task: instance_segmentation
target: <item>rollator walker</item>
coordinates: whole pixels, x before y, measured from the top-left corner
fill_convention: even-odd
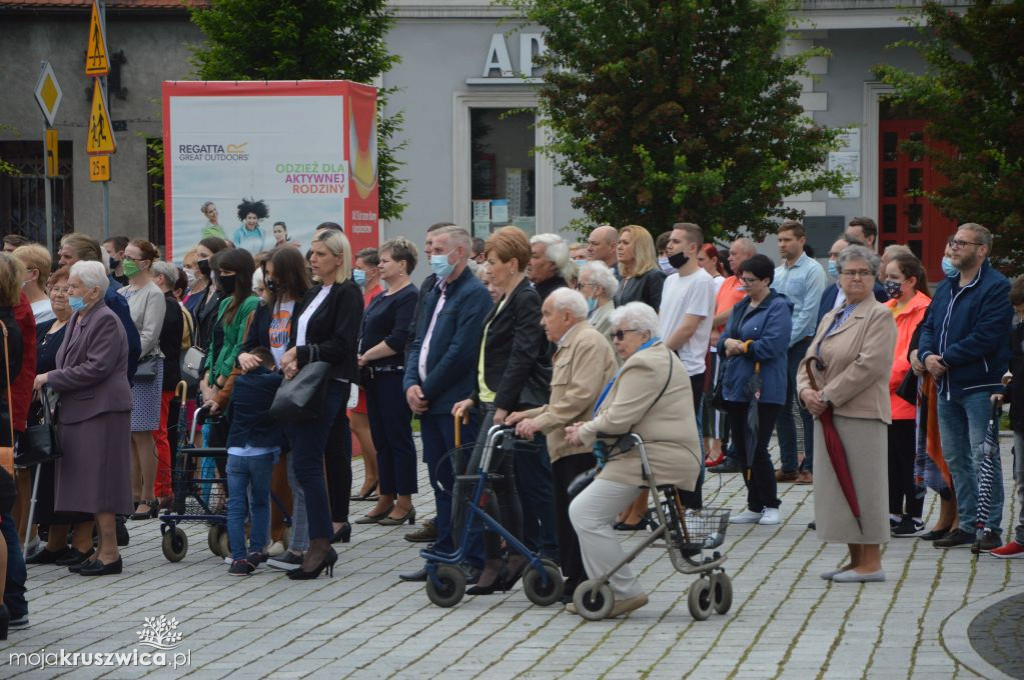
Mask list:
[[[722,567],[727,557],[714,550],[723,544],[729,519],[729,509],[707,508],[699,510],[688,510],[683,506],[675,485],[659,485],[652,471],[642,438],[634,432],[619,436],[598,433],[599,440],[614,440],[607,454],[608,458],[623,454],[635,447],[639,452],[643,477],[655,493],[655,505],[659,526],[645,537],[623,560],[608,572],[599,577],[583,581],[574,592],[573,601],[579,615],[588,620],[600,620],[608,616],[614,605],[614,596],[608,583],[611,576],[660,539],[664,540],[673,566],[679,573],[700,575],[689,588],[688,607],[693,618],[698,621],[707,619],[713,611],[725,615],[731,607],[733,597],[731,580]],[[709,557],[703,554],[705,549],[714,551]]]
[[[456,476],[457,481],[475,484],[472,495],[465,500],[466,514],[455,553],[448,553],[423,550],[419,553],[426,561],[427,578],[426,593],[431,602],[442,607],[452,607],[463,598],[466,587],[466,576],[458,565],[464,561],[469,548],[471,530],[476,522],[481,522],[485,529],[499,534],[509,549],[523,555],[528,561],[522,576],[523,589],[529,600],[537,605],[546,606],[559,602],[563,593],[564,583],[558,566],[552,561],[532,552],[485,511],[489,498],[488,482],[500,479],[501,475],[488,471],[496,446],[508,455],[514,455],[514,430],[508,426],[494,425],[488,431],[486,442],[475,472]],[[461,444],[456,440],[456,450]],[[456,424],[456,434],[460,430]]]

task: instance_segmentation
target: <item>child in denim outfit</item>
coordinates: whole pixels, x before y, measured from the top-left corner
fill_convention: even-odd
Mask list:
[[[227,443],[228,453],[227,467],[228,495],[227,523],[232,562],[228,572],[233,576],[243,576],[252,573],[266,557],[264,550],[267,544],[270,515],[270,487],[273,467],[285,442],[282,428],[268,413],[283,376],[276,371],[274,359],[268,350],[259,346],[249,352],[260,360],[260,365],[235,379],[227,414],[230,425]],[[251,519],[249,553],[245,548],[245,526],[247,503]]]

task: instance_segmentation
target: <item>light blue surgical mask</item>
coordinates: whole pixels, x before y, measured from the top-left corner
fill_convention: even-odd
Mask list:
[[[946,277],[950,277],[959,274],[959,270],[954,266],[951,259],[947,257],[943,257],[941,262],[941,266],[944,273]]]
[[[445,254],[432,255],[430,259],[430,265],[433,273],[440,279],[445,279],[451,274],[454,269],[454,265],[449,262],[449,257],[451,253]]]
[[[671,274],[672,273],[676,273],[676,269],[669,264],[667,256],[663,256],[658,258],[658,264],[660,269],[665,273]]]
[[[597,305],[597,298],[587,298],[588,315],[596,309]]]
[[[584,258],[579,258],[575,260],[575,261],[578,267],[582,269],[582,267],[589,261]]]
[[[353,278],[356,283],[361,286],[365,285],[366,279],[366,274],[364,270],[360,269],[353,269]]]
[[[829,276],[833,278],[838,278],[838,268],[836,260],[829,259],[827,266]]]
[[[69,305],[74,312],[79,312],[85,309],[87,305],[83,298],[80,296],[69,296],[68,301]]]

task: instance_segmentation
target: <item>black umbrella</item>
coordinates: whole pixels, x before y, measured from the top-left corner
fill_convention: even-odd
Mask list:
[[[998,402],[993,404],[990,420],[985,439],[981,446],[983,458],[978,474],[978,486],[979,490],[977,502],[976,527],[983,530],[989,517],[993,485],[1002,481],[996,479],[996,470],[999,464],[1000,456],[998,439],[999,435],[999,419],[1001,412],[1001,406]]]
[[[746,480],[750,479],[756,449],[759,437],[759,405],[763,383],[760,373],[760,363],[756,362],[754,372],[748,381],[745,389],[749,402],[747,412],[745,433],[746,455]]]

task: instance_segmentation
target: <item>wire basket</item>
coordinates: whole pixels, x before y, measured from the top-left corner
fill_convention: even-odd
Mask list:
[[[192,456],[186,450],[179,452],[175,467],[171,471],[174,500],[172,505],[174,514],[183,515],[220,515],[226,513],[226,495],[227,483],[217,467],[217,456]]]
[[[675,512],[666,513],[672,517],[672,527],[670,533],[670,539],[673,545],[685,556],[691,556],[699,553],[703,550],[710,550],[721,546],[724,542],[731,512],[725,508],[704,508],[700,510],[686,510],[682,518]]]

